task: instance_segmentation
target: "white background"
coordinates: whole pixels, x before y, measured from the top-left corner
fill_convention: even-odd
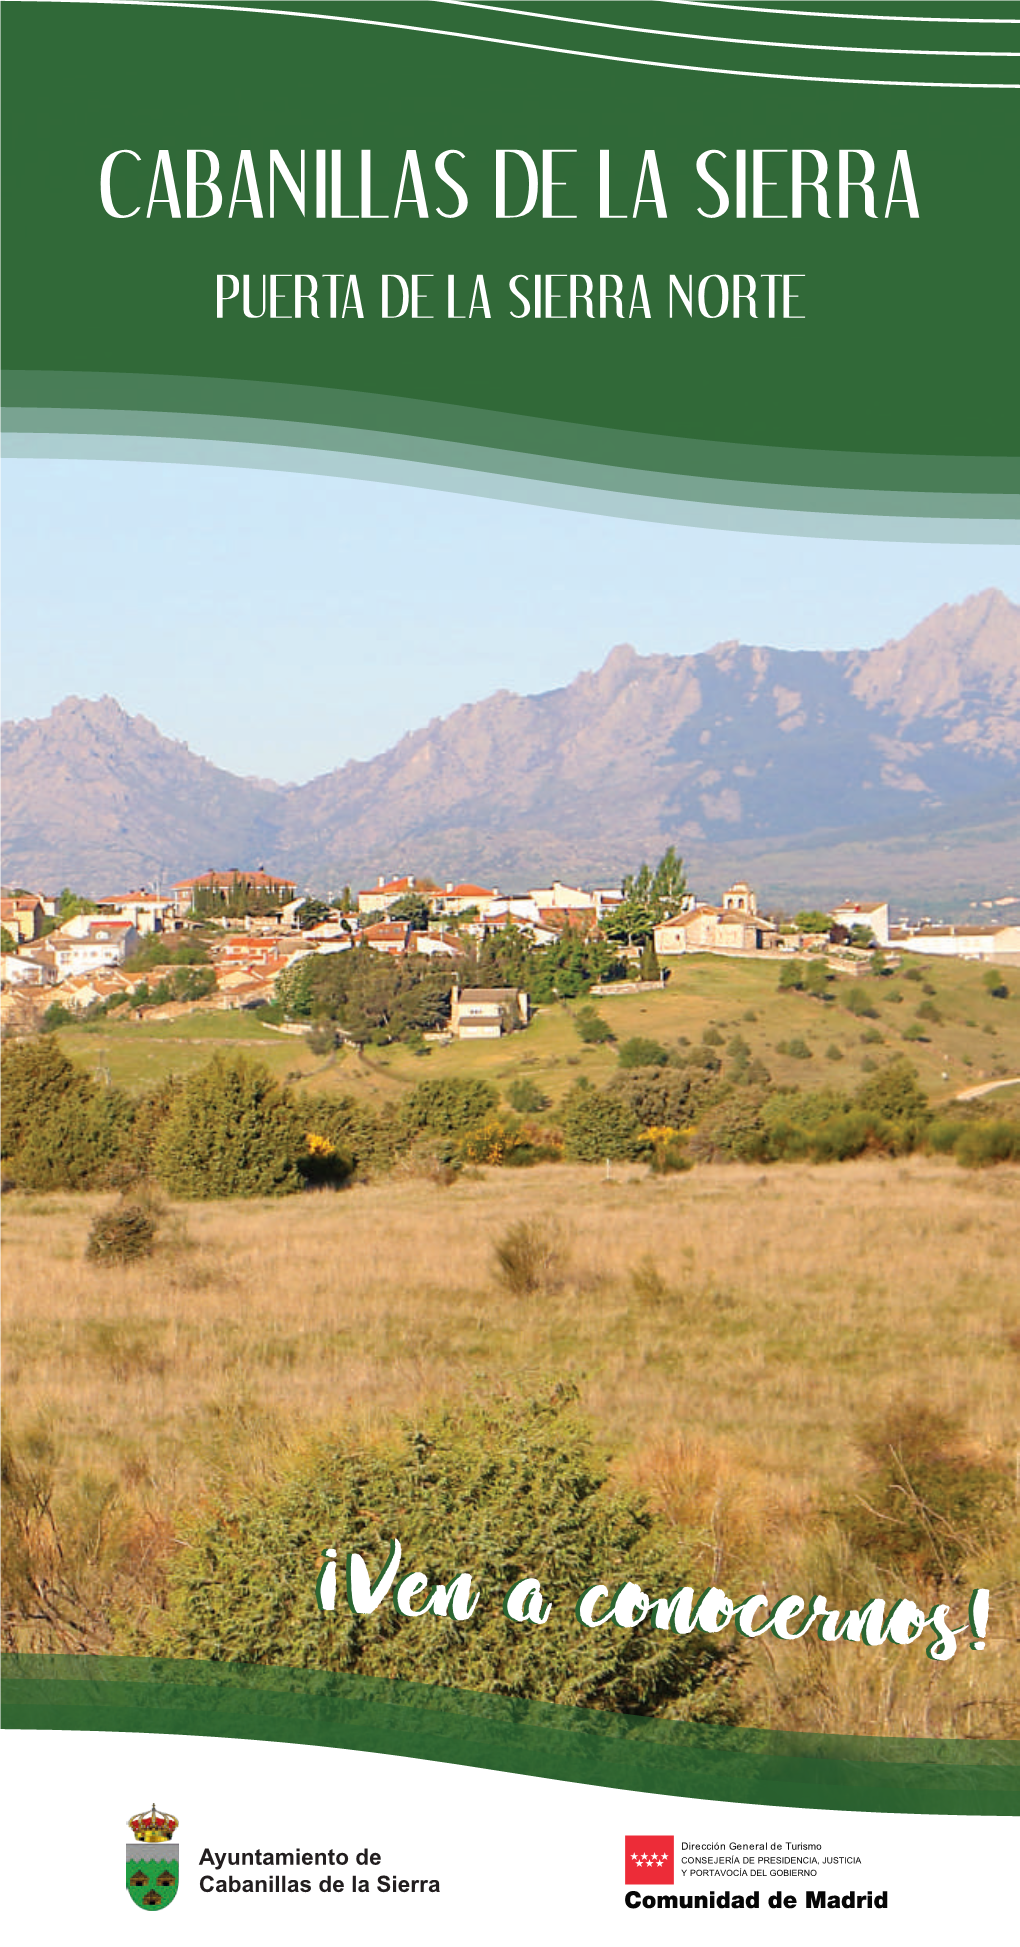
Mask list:
[[[520,1947],[549,1940],[677,1939],[679,1929],[702,1940],[927,1940],[979,1936],[998,1925],[1010,1939],[1016,1909],[1006,1893],[1015,1828],[1005,1820],[778,1810],[609,1790],[370,1754],[196,1737],[32,1731],[5,1733],[4,1902],[11,1941],[136,1942],[151,1929],[200,1947],[225,1942],[265,1943],[346,1935],[388,1944],[475,1942]],[[678,1867],[684,1841],[819,1841],[824,1855],[860,1854],[862,1866],[820,1868],[818,1879],[677,1878],[675,1891],[761,1891],[761,1911],[628,1911],[624,1904],[624,1840],[627,1833],[675,1835]],[[204,1849],[378,1850],[382,1866],[359,1870],[373,1885],[371,1894],[319,1894],[320,1869],[301,1866],[287,1875],[313,1879],[311,1895],[218,1895],[199,1891],[200,1855]],[[136,1909],[125,1888],[127,1818],[153,1801],[180,1819],[181,1888],[171,1908],[157,1918]],[[889,1888],[888,1911],[805,1911],[804,1890],[823,1885],[828,1892]],[[383,1894],[374,1890],[377,1874],[386,1870],[404,1877],[437,1877],[440,1894]],[[795,1910],[771,1911],[765,1901],[778,1888],[799,1896]],[[272,1869],[234,1868],[234,1878],[265,1877]]]

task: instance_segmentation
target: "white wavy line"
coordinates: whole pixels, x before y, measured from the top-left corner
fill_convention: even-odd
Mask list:
[[[666,62],[536,43],[395,21],[344,15],[311,13],[295,8],[224,4],[222,0],[63,0],[64,4],[146,7],[160,10],[213,11],[232,14],[301,19],[329,25],[359,25],[371,28],[414,33],[536,53],[541,52],[618,65],[629,65],[649,69],[712,75],[729,79],[760,79],[848,86],[953,90],[1012,91],[1020,87],[1020,83],[1000,82],[938,81],[827,76],[713,67],[691,63]]]
[[[924,24],[1020,25],[1020,18],[1014,17],[935,16],[876,14],[856,14],[805,8],[788,8],[755,4],[748,4],[748,0],[657,0],[658,4],[692,7],[702,11],[735,11],[762,14],[766,13],[791,18],[817,18],[841,20],[859,20],[873,24],[886,20],[897,23],[917,20]]]
[[[549,14],[532,9],[499,4],[494,0],[437,0],[441,5],[526,18],[659,38],[674,38],[686,41],[704,41],[712,44],[781,49],[789,51],[816,51],[856,55],[868,54],[925,58],[974,58],[981,59],[1020,58],[1020,50],[979,50],[909,49],[760,40],[726,35],[700,34],[642,26],[632,26],[613,21],[599,21],[566,14]]]

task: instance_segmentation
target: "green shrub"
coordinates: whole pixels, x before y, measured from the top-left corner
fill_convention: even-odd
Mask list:
[[[354,1097],[320,1093],[303,1093],[299,1099],[307,1149],[312,1133],[329,1141],[336,1153],[346,1158],[352,1170],[365,1175],[386,1170],[392,1167],[402,1133],[398,1127],[396,1106],[389,1105],[378,1112]]]
[[[646,1067],[665,1066],[669,1059],[668,1050],[659,1042],[649,1037],[637,1036],[630,1038],[620,1045],[618,1052],[618,1059],[621,1067],[630,1069]]]
[[[617,1093],[578,1086],[570,1090],[563,1104],[562,1121],[564,1140],[564,1154],[567,1160],[590,1162],[633,1159],[639,1154],[643,1138],[642,1125],[625,1100]]]
[[[716,1097],[720,1085],[715,1074],[685,1064],[678,1066],[627,1070],[614,1076],[608,1086],[608,1093],[626,1104],[643,1129],[666,1126],[679,1129],[691,1126]]]
[[[5,1159],[14,1155],[42,1112],[69,1091],[79,1092],[89,1086],[86,1077],[64,1053],[58,1042],[48,1038],[6,1042],[0,1055],[0,1075],[2,1079],[2,1154]]]
[[[398,1112],[399,1131],[402,1138],[408,1141],[423,1132],[457,1138],[498,1110],[499,1093],[492,1084],[480,1079],[448,1077],[419,1082],[401,1101]]]
[[[72,1011],[61,1002],[53,1002],[45,1009],[40,1022],[41,1033],[50,1034],[62,1027],[73,1026],[76,1018]]]
[[[608,1487],[607,1472],[571,1402],[558,1389],[542,1400],[501,1399],[432,1414],[420,1424],[407,1423],[386,1442],[357,1449],[337,1438],[319,1446],[292,1472],[199,1517],[172,1563],[158,1650],[170,1656],[330,1670],[645,1715],[727,1720],[726,1690],[738,1653],[702,1636],[649,1629],[580,1629],[573,1610],[579,1594],[598,1579],[614,1589],[629,1578],[653,1593],[671,1594],[686,1577],[673,1539],[660,1536],[642,1502]],[[383,1571],[395,1538],[401,1542],[401,1572],[420,1570],[433,1586],[469,1572],[479,1604],[468,1622],[439,1615],[402,1618],[388,1599],[368,1617],[352,1613],[342,1587],[347,1552],[361,1553],[374,1579]],[[510,1622],[502,1607],[510,1587],[524,1576],[536,1576],[553,1607],[536,1643],[534,1627]],[[336,1547],[339,1571],[335,1612],[321,1613],[315,1601],[316,1563],[327,1545]]]
[[[520,1118],[513,1114],[493,1113],[466,1131],[457,1144],[457,1160],[468,1164],[504,1165],[518,1146],[526,1145]]]
[[[825,1052],[825,1058],[833,1062],[843,1061],[844,1057],[844,1051],[835,1043],[830,1043]]]
[[[986,1167],[996,1163],[1020,1161],[1020,1122],[994,1120],[977,1123],[966,1129],[955,1146],[956,1159],[962,1166],[970,1168]]]
[[[760,1089],[745,1087],[736,1089],[707,1111],[697,1125],[690,1141],[688,1153],[691,1158],[700,1161],[762,1161],[767,1155],[766,1129],[763,1115],[764,1093]]]
[[[82,1191],[102,1187],[109,1182],[130,1131],[130,1111],[125,1098],[116,1090],[103,1091],[83,1075],[78,1085],[65,1091],[55,1103],[41,1102],[38,1114],[9,1163],[10,1178],[21,1188],[42,1192],[54,1190]]]
[[[299,1190],[303,1185],[299,1162],[305,1146],[303,1120],[288,1089],[279,1087],[265,1067],[244,1057],[219,1055],[185,1082],[171,1105],[153,1147],[153,1167],[157,1180],[172,1196],[203,1199],[276,1195]]]
[[[549,1099],[533,1079],[526,1077],[521,1077],[511,1081],[506,1090],[506,1097],[512,1109],[520,1115],[539,1114],[550,1106]]]
[[[925,1134],[925,1148],[936,1154],[946,1154],[954,1150],[964,1132],[966,1125],[960,1120],[945,1118],[930,1123]]]
[[[600,1045],[614,1042],[616,1037],[608,1022],[599,1014],[595,1008],[589,1005],[580,1009],[574,1017],[574,1027],[582,1042],[588,1045]]]
[[[847,989],[842,998],[844,1007],[858,1018],[877,1018],[878,1011],[868,990],[859,984],[854,984]]]
[[[712,1025],[705,1028],[701,1036],[702,1045],[711,1048],[718,1048],[724,1046],[724,1036]]]
[[[923,982],[924,976],[922,970],[914,966],[910,966],[903,969],[903,975],[904,979],[919,983]]]
[[[983,984],[991,997],[997,999],[1007,999],[1010,991],[1000,972],[990,967],[982,975]]]
[[[155,1246],[158,1224],[152,1208],[126,1195],[112,1208],[99,1214],[91,1225],[85,1252],[86,1261],[108,1263],[125,1263],[150,1256]]]
[[[787,1043],[786,1052],[789,1057],[798,1060],[812,1060],[812,1049],[802,1037],[795,1037]]]
[[[923,1123],[929,1115],[928,1097],[920,1086],[916,1068],[902,1056],[895,1056],[883,1064],[872,1078],[858,1089],[855,1100],[857,1106],[893,1120]]]

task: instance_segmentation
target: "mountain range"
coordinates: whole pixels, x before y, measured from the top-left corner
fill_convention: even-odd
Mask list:
[[[65,698],[46,718],[3,725],[4,882],[102,896],[204,870],[264,862],[323,894],[406,871],[443,881],[465,877],[514,890],[552,878],[608,883],[675,843],[700,893],[715,896],[724,877],[750,876],[766,900],[802,903],[880,894],[939,913],[1020,888],[1020,608],[993,589],[936,611],[903,638],[865,651],[787,650],[725,642],[697,656],[642,656],[625,644],[563,688],[528,697],[504,691],[434,720],[370,761],[351,761],[301,786],[234,777],[108,698]]]

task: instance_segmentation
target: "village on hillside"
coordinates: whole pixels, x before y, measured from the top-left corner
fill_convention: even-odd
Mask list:
[[[0,1021],[6,1033],[29,1030],[54,1005],[75,1019],[115,1007],[161,1020],[194,1011],[262,1008],[280,999],[282,977],[311,959],[366,950],[404,962],[433,962],[448,969],[449,1013],[442,1032],[461,1039],[493,1038],[529,1023],[528,979],[501,986],[470,984],[481,947],[516,942],[518,958],[567,943],[606,947],[602,979],[660,983],[670,976],[662,963],[682,954],[777,957],[823,954],[846,969],[875,951],[958,957],[1003,966],[1020,964],[1020,923],[994,914],[1014,900],[989,901],[989,920],[948,925],[891,920],[888,900],[846,899],[827,912],[766,915],[746,881],[730,885],[713,904],[688,892],[680,861],[670,851],[662,863],[670,867],[652,899],[649,868],[621,886],[584,888],[559,881],[513,894],[471,882],[440,884],[404,873],[328,902],[298,893],[295,881],[265,868],[210,870],[179,881],[164,894],[145,889],[89,900],[7,889],[1,900]],[[160,965],[157,935],[173,960],[197,928],[207,943],[200,965],[178,970],[173,983],[147,978],[139,969]]]

